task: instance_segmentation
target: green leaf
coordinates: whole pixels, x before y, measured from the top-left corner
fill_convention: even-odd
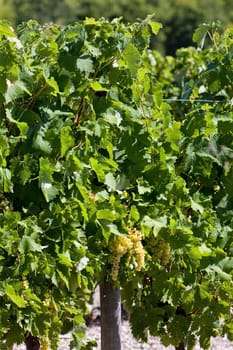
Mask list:
[[[44,196],[47,202],[49,202],[55,198],[59,193],[59,190],[55,187],[49,182],[41,182],[41,189]]]
[[[139,67],[139,64],[141,60],[141,56],[137,48],[131,43],[129,43],[122,53],[124,58],[131,73],[134,75],[136,74]]]
[[[142,222],[142,226],[149,227],[147,228],[153,229],[153,233],[156,237],[157,236],[159,232],[162,228],[167,226],[167,219],[166,217],[162,217],[159,219],[154,219],[150,217],[147,215],[146,214],[143,218]]]
[[[75,145],[75,142],[72,133],[72,129],[70,126],[66,126],[62,128],[60,132],[61,152],[61,156],[63,157],[67,152],[70,149]]]
[[[45,198],[47,202],[49,202],[55,198],[58,195],[59,191],[53,184],[54,182],[53,178],[53,174],[56,169],[52,163],[46,158],[41,157],[40,160],[39,182],[40,187]]]
[[[41,128],[35,136],[34,136],[32,145],[35,150],[39,150],[46,154],[50,154],[52,150],[52,147],[50,143],[45,137],[44,130],[42,129]]]
[[[199,212],[202,214],[204,211],[204,207],[202,206],[191,198],[191,207],[194,211]]]
[[[228,281],[232,280],[232,276],[230,272],[229,274],[225,272],[224,272],[220,266],[214,265],[210,265],[206,268],[206,272],[214,279],[215,276],[217,276],[217,278],[223,281]]]
[[[122,236],[122,234],[119,230],[117,226],[118,225],[116,225],[112,223],[106,223],[106,225],[111,233],[113,233],[113,234]]]
[[[81,200],[76,200],[76,201],[78,204],[81,210],[82,215],[84,220],[87,222],[88,222],[88,216],[87,209],[84,203],[85,202],[79,201]]]
[[[58,253],[57,255],[59,259],[59,263],[70,268],[71,266],[72,268],[72,260],[71,262],[70,257],[64,254]]]
[[[76,62],[76,65],[77,69],[81,72],[86,74],[84,75],[89,75],[90,73],[94,72],[94,67],[93,62],[90,57],[83,55],[82,57],[78,58]]]
[[[111,221],[115,219],[116,215],[112,210],[108,209],[100,209],[99,211],[98,209],[96,216],[97,214],[97,219],[103,219],[109,221]]]
[[[141,185],[139,182],[137,188],[138,188],[138,192],[141,196],[142,195],[146,193],[151,193],[151,191],[152,191],[150,186],[147,186]]]
[[[212,298],[212,296],[208,288],[208,286],[204,283],[200,285],[199,288],[199,293],[201,300],[206,300],[207,302],[211,300]]]
[[[102,168],[97,159],[91,157],[89,160],[91,166],[93,170],[96,174],[98,179],[98,181],[103,182],[105,181],[105,174],[103,170],[102,169]]]
[[[107,243],[109,239],[111,235],[112,234],[118,235],[122,236],[122,234],[119,230],[117,226],[118,225],[116,225],[112,223],[108,220],[100,219],[102,220],[98,220],[99,222],[99,224],[102,230],[102,234]]]
[[[36,252],[41,252],[44,247],[43,247],[34,240],[33,237],[24,235],[19,245],[19,250],[21,253]]]
[[[63,272],[58,269],[57,272],[57,273],[59,276],[61,280],[62,281],[63,281],[67,289],[69,290],[70,286],[69,285],[69,281],[67,277]]]
[[[21,96],[26,93],[27,95],[31,96],[31,94],[30,92],[22,81],[17,81],[9,85],[5,96],[6,100],[7,103],[11,102],[20,97]]]
[[[156,35],[157,35],[160,30],[163,26],[161,23],[153,21],[150,21],[149,24],[151,28],[153,34]]]
[[[16,36],[12,28],[12,27],[9,26],[9,24],[5,23],[3,22],[4,21],[0,22],[0,32],[1,38],[2,36],[15,38]]]
[[[175,151],[179,151],[179,144],[182,138],[182,134],[180,131],[181,124],[182,123],[174,121],[176,122],[173,122],[172,126],[166,130],[167,140],[171,145],[171,148]]]
[[[136,222],[139,221],[140,217],[140,214],[136,206],[134,205],[133,204],[130,208],[130,212],[129,216],[131,220],[136,221]]]
[[[121,124],[122,118],[121,114],[118,111],[111,107],[109,107],[103,115],[104,119],[109,123],[113,125],[115,125],[119,126]]]
[[[6,344],[9,349],[12,349],[15,343],[16,344],[23,343],[25,339],[22,333],[22,329],[20,325],[18,324],[14,324],[11,329],[9,329],[7,333]]]
[[[17,307],[21,308],[25,308],[26,307],[26,303],[24,299],[18,294],[16,292],[12,285],[7,284],[5,289],[5,293],[13,303],[17,305]]]
[[[52,91],[52,95],[56,95],[55,96],[59,93],[59,87],[57,82],[54,77],[52,77],[44,79],[46,80],[46,82],[51,89],[52,87],[53,93]]]
[[[223,271],[230,274],[232,271],[233,273],[233,258],[231,257],[226,257],[226,258],[220,261],[218,265]],[[223,253],[225,253],[224,251]]]
[[[2,192],[12,192],[13,190],[13,184],[11,178],[12,175],[10,170],[9,169],[0,167],[0,188]]]
[[[7,118],[10,122],[16,124],[20,132],[21,136],[26,136],[26,135],[28,131],[29,126],[28,125],[26,122],[22,122],[21,120],[21,122],[13,118],[9,110],[7,110],[7,114],[6,112]]]
[[[115,190],[116,190],[116,179],[114,177],[112,173],[108,173],[105,175],[105,179],[104,183],[110,188],[108,189]]]
[[[90,83],[90,87],[95,91],[109,91],[101,85],[98,81],[94,81]]]
[[[208,33],[209,28],[210,29],[208,24],[202,24],[196,29],[193,35],[193,41],[196,43],[202,48],[204,47],[206,37]]]

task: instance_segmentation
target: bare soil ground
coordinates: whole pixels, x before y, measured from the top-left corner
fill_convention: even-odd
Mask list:
[[[170,346],[166,347],[162,345],[158,337],[149,337],[148,343],[142,343],[135,339],[132,335],[128,321],[123,321],[121,330],[122,334],[122,350],[174,350],[175,348],[174,346]],[[98,345],[94,350],[101,350],[100,335],[100,328],[98,320],[99,314],[98,307],[99,309],[99,292],[98,287],[93,297],[93,305],[90,305],[90,309],[97,309],[96,318],[97,322],[93,322],[94,325],[88,327],[87,332],[87,338],[91,339],[96,341]],[[209,350],[233,350],[233,343],[227,339],[219,337],[211,339],[211,345]],[[58,350],[69,350],[70,337],[68,333],[67,335],[62,335]],[[25,345],[14,346],[13,350],[26,350]],[[202,350],[197,343],[194,350]]]
[[[176,349],[172,346],[165,347],[161,344],[159,338],[155,337],[150,337],[148,343],[143,343],[139,342],[134,338],[132,336],[129,325],[129,321],[123,321],[122,328],[122,350],[172,350]],[[233,344],[224,338],[219,337],[212,339],[210,350],[233,350]],[[88,328],[87,335],[88,338],[96,340],[98,344],[97,348],[94,350],[101,350],[100,343],[100,326],[92,326]],[[60,345],[58,350],[69,350],[69,343],[70,339],[69,335],[63,335],[61,339]],[[15,346],[13,350],[26,350],[25,344],[19,346]],[[199,350],[201,349],[197,344],[194,350]]]
[[[140,343],[132,336],[129,325],[130,322],[124,321],[122,325],[122,350],[175,350],[174,346],[170,346],[166,347],[162,345],[158,337],[149,337],[148,343]],[[212,339],[211,344],[210,350],[233,350],[233,344],[226,339],[219,337]],[[88,328],[87,336],[94,339],[98,342],[98,346],[95,350],[100,350],[100,327],[94,327]],[[199,350],[201,349],[197,344],[194,350]],[[59,350],[69,350],[66,348],[62,348]]]

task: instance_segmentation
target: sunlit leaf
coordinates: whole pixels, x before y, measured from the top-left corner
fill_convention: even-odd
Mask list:
[[[83,56],[83,57],[78,58],[76,62],[77,69],[82,72],[86,74],[89,74],[93,72],[94,70],[94,68],[92,60],[87,56]]]
[[[61,148],[61,156],[63,157],[66,153],[67,151],[73,147],[75,142],[73,137],[72,135],[72,131],[71,127],[67,126],[66,126],[62,128],[60,132]]]
[[[17,307],[21,308],[25,308],[26,306],[26,302],[23,297],[18,294],[17,293],[14,288],[13,286],[8,284],[5,289],[5,293],[13,303],[17,305]]]
[[[128,45],[123,52],[123,56],[126,62],[128,67],[132,74],[136,74],[139,67],[139,63],[141,59],[141,58],[140,54],[138,50],[133,44],[129,43]]]
[[[35,241],[32,237],[28,236],[24,235],[26,236],[23,236],[21,241],[19,245],[19,249],[22,253],[26,253],[31,251],[34,252],[42,252],[40,251],[44,248],[42,246]]]
[[[156,35],[157,35],[161,28],[163,27],[161,23],[152,21],[150,21],[149,24],[151,28],[153,34]]]

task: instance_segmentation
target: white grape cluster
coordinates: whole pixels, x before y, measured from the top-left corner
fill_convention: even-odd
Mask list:
[[[24,290],[30,289],[29,288],[29,283],[27,277],[23,275],[22,278],[22,285]]]
[[[50,343],[48,338],[42,337],[44,338],[40,338],[40,349],[43,350],[49,350],[50,346]]]
[[[165,266],[169,263],[171,256],[171,248],[169,243],[162,237],[158,235],[159,236],[154,237],[154,235],[150,240],[147,246],[150,254],[154,260],[159,261],[160,264],[164,266]]]
[[[131,252],[135,259],[136,265],[136,270],[139,271],[144,267],[145,261],[145,252],[142,243],[142,237],[143,239],[142,233],[134,228],[130,228],[129,231],[129,237],[133,245]]]
[[[144,266],[144,258],[145,254],[143,246],[141,241],[142,239],[142,233],[134,228],[129,228],[129,236],[117,236],[114,240],[110,242],[109,247],[111,253],[111,262],[112,266],[111,273],[111,277],[113,281],[117,281],[119,272],[120,264],[121,259],[123,255],[128,254],[130,258],[134,260],[135,264],[135,270],[140,271]]]

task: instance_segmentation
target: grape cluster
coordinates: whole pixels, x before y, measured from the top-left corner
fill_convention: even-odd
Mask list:
[[[90,202],[91,201],[92,202],[96,202],[97,199],[95,194],[93,192],[89,192],[88,194]]]
[[[113,281],[117,280],[120,264],[121,257],[127,253],[131,248],[132,250],[132,243],[130,239],[128,237],[124,236],[118,236],[110,243],[109,248],[110,252],[112,253],[111,258],[112,267],[111,272],[111,276]]]
[[[133,245],[131,252],[132,256],[133,254],[135,259],[136,265],[136,270],[139,271],[144,267],[145,259],[145,254],[144,249],[142,243],[142,233],[134,228],[130,228],[129,231],[129,237]]]
[[[0,198],[0,211],[1,213],[6,211],[10,209],[10,204],[9,202],[5,197],[1,195]]]
[[[29,288],[29,283],[26,277],[27,276],[22,276],[22,285],[25,291],[26,290]]]
[[[28,303],[28,294],[27,292],[29,288],[29,283],[26,277],[27,276],[22,276],[22,286],[23,288],[22,295],[26,303],[27,301]]]
[[[114,240],[110,242],[109,249],[111,253],[111,262],[112,266],[111,273],[111,277],[113,281],[117,281],[120,266],[120,262],[123,255],[128,254],[131,259],[133,259],[136,265],[136,270],[139,271],[144,267],[144,255],[145,255],[143,247],[141,240],[142,240],[142,233],[135,229],[129,228],[129,236],[117,236]]]
[[[45,337],[41,338],[40,339],[40,349],[43,350],[49,350],[50,343],[48,339],[49,338],[43,338]]]
[[[162,237],[158,235],[158,236],[154,237],[156,236],[150,237],[149,243],[148,241],[147,245],[148,251],[154,260],[159,261],[160,264],[164,266],[165,266],[168,264],[171,257],[171,248],[169,243]]]

